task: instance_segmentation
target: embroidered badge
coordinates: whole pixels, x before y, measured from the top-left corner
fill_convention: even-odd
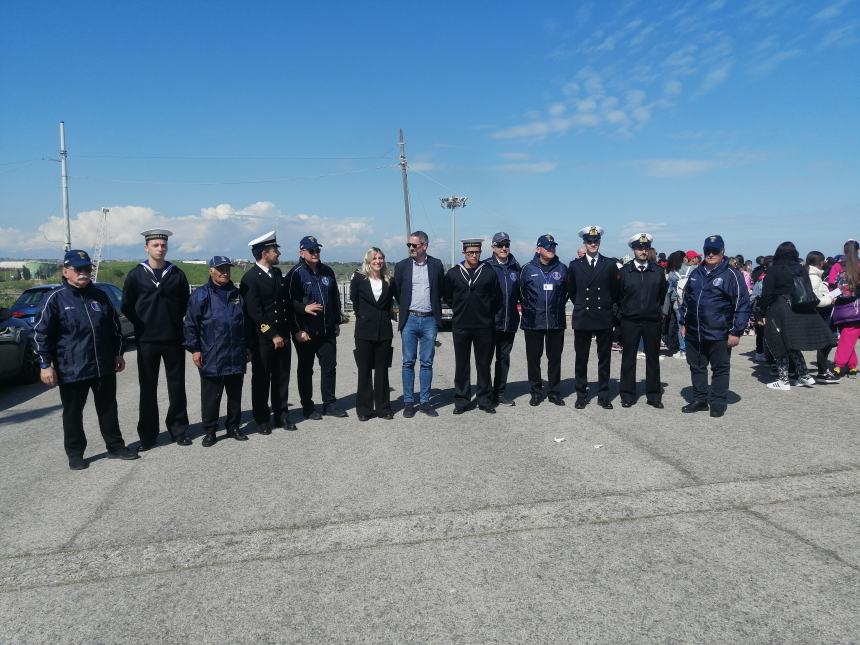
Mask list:
[[[263,323],[260,326],[260,330],[262,333],[266,333],[270,328],[269,324]]]
[[[101,308],[100,303],[96,302],[90,302],[90,306],[92,310],[97,311],[101,311]]]
[[[559,280],[561,277],[561,276],[560,272],[556,271],[554,271],[549,275],[555,280]]]
[[[723,279],[718,277],[714,279],[713,284],[714,286],[718,287],[723,283]]]
[[[330,279],[327,277],[325,276],[321,278],[321,282],[324,286],[328,286],[330,282]]]
[[[510,279],[515,282],[517,279],[517,274],[514,272],[510,272],[509,275]]]

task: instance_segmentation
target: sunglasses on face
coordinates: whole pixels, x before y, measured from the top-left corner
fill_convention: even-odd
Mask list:
[[[497,248],[508,248],[510,247],[510,243],[508,242],[503,242],[505,243],[501,243],[494,245]]]
[[[423,243],[407,243],[406,246],[411,249],[417,248],[423,245]]]
[[[589,245],[599,244],[601,240],[592,238],[590,239],[585,237],[584,242],[586,244],[591,244]]]
[[[320,254],[320,250],[321,249],[318,248],[314,249],[305,249],[306,252],[311,255],[318,255]]]
[[[75,273],[82,274],[88,274],[92,272],[92,267],[88,265],[87,266],[75,267],[68,267],[71,268]]]
[[[705,256],[717,256],[721,254],[723,250],[708,249],[704,249],[703,252]]]

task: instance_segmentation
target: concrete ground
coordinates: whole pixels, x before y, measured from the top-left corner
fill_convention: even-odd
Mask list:
[[[453,352],[449,334],[441,334],[435,362],[434,395],[440,418],[402,419],[398,398],[396,420],[359,422],[355,414],[351,327],[346,325],[339,346],[338,390],[350,418],[303,421],[292,411],[300,431],[250,435],[250,441],[223,440],[207,450],[200,445],[199,380],[189,359],[187,381],[194,445],[164,444],[133,462],[106,460],[91,403],[86,412],[91,468],[72,473],[63,454],[59,392],[38,385],[0,388],[0,641],[7,643],[354,642],[785,642],[843,643],[860,641],[860,441],[857,422],[860,379],[778,393],[763,387],[769,376],[751,364],[752,338],[744,338],[733,356],[730,407],[724,419],[679,413],[690,388],[686,363],[669,357],[661,363],[665,411],[639,404],[622,410],[613,379],[614,410],[572,408],[572,337],[568,331],[563,367],[565,407],[528,405],[523,337],[516,337],[509,390],[518,404],[492,415],[479,411],[452,416]],[[130,351],[128,370],[119,377],[120,419],[126,439],[136,446],[137,396],[135,353]],[[399,339],[395,338],[394,396],[400,396]],[[244,390],[245,421],[250,419],[250,377]],[[621,355],[613,354],[612,375],[618,376]]]

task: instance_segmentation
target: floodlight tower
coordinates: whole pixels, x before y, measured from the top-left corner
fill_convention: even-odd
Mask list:
[[[451,248],[452,252],[451,259],[451,265],[452,267],[455,263],[457,243],[456,238],[456,233],[455,212],[457,208],[465,208],[467,199],[466,197],[452,196],[440,198],[441,206],[451,211],[452,223],[452,233]]]
[[[108,237],[108,217],[110,209],[105,207],[101,209],[103,215],[100,219],[93,262],[92,282],[96,282],[98,278],[99,268],[101,263],[105,245]]]

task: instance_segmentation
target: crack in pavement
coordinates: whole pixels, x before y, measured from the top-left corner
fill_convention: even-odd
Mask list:
[[[335,552],[482,537],[593,524],[604,524],[664,516],[737,510],[755,513],[750,507],[818,498],[848,497],[860,494],[860,470],[848,469],[832,472],[767,478],[756,480],[702,484],[685,487],[543,502],[532,502],[496,507],[383,517],[312,526],[254,529],[250,531],[171,540],[155,543],[88,548],[73,552],[61,550],[56,552],[13,557],[0,560],[0,593],[194,569],[241,562],[279,560]],[[797,539],[834,557],[833,553],[800,536],[778,527]],[[839,561],[853,568],[858,567],[835,556]]]

